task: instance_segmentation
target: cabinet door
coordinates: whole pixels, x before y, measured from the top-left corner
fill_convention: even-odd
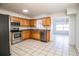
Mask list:
[[[14,16],[10,16],[11,20],[12,21],[16,21],[16,18]]]
[[[30,26],[29,20],[23,19],[22,18],[20,22],[21,26]]]
[[[30,25],[31,27],[35,27],[36,23],[36,19],[31,19],[30,21]]]
[[[18,22],[20,22],[20,18],[19,17],[11,16],[10,15],[11,21]]]
[[[21,19],[20,21],[20,25],[23,26],[25,25],[25,20]]]
[[[23,31],[21,35],[22,35],[22,39],[25,40],[30,38],[30,31],[28,29],[27,31]]]
[[[36,40],[40,40],[40,31],[32,31],[32,38]]]
[[[26,26],[30,27],[30,20],[25,20],[25,26]]]
[[[50,31],[47,31],[46,34],[46,40],[47,42],[50,41]]]
[[[43,19],[42,22],[43,26],[51,26],[51,18],[49,17],[47,17]]]
[[[24,30],[21,34],[22,38],[22,40],[25,40],[26,38],[26,33],[25,35]]]

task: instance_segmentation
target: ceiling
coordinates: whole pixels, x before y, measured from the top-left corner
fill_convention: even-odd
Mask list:
[[[76,3],[0,3],[0,8],[6,9],[6,10],[15,12],[21,14],[22,14],[26,16],[32,17],[37,16],[43,14],[51,14],[56,12],[65,11],[67,11],[65,10],[69,7],[73,7],[77,5]],[[27,13],[23,13],[22,10],[24,9],[28,9],[30,11]]]

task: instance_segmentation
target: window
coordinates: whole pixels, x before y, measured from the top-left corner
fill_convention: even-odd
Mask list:
[[[37,20],[36,25],[37,28],[43,28],[42,24],[42,20]]]
[[[59,31],[69,31],[69,24],[56,24],[56,30]]]
[[[56,25],[56,30],[58,31],[62,31],[63,29],[63,25]]]
[[[62,26],[64,26],[64,31],[69,31],[69,26],[70,25],[66,24]]]

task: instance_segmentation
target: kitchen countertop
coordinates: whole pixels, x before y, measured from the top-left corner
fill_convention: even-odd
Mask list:
[[[20,32],[21,31],[26,30],[45,30],[49,31],[51,29],[49,28],[41,28],[29,27],[24,28],[26,27],[19,27]]]

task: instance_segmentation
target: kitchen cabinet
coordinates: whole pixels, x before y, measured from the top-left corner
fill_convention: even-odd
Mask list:
[[[30,21],[27,19],[17,17],[13,16],[11,16],[11,21],[18,22],[21,24],[19,25],[25,27],[26,25],[26,27],[30,26]]]
[[[29,27],[30,27],[30,21],[26,19],[21,19],[20,21],[20,25],[26,27],[24,26]]]
[[[11,21],[18,22],[20,22],[20,18],[13,16],[9,17],[11,18]]]
[[[21,25],[22,26],[33,27],[35,27],[36,23],[36,20],[34,19],[29,20],[27,19],[23,19],[20,21]]]
[[[26,19],[25,21],[25,25],[28,27],[30,27],[30,21]]]
[[[31,32],[31,38],[35,39],[36,40],[40,40],[41,39],[40,35],[40,31],[35,30],[37,31],[33,30]]]
[[[46,40],[47,42],[50,41],[50,31],[47,31],[46,34]]]
[[[30,22],[30,27],[35,27],[36,25],[36,19],[31,19]]]
[[[42,25],[47,27],[51,26],[51,18],[50,17],[46,17],[42,19]]]
[[[33,29],[30,30],[22,31],[21,36],[23,40],[32,39],[41,41],[48,42],[50,41],[50,31],[46,30],[48,31],[44,30],[31,30]]]
[[[31,38],[37,40],[43,41],[46,42],[50,41],[50,31],[46,30],[48,31],[44,30],[31,30]]]
[[[34,27],[39,28],[41,29],[32,29],[26,30],[22,30],[21,35],[21,36],[23,40],[32,39],[43,41],[47,41],[46,42],[50,41],[50,30],[45,30],[47,29],[43,30],[42,28],[46,27],[50,27],[51,25],[51,18],[49,17],[41,18],[40,20],[32,19],[26,19],[12,16],[11,19],[12,20],[18,22],[20,22],[20,26],[23,27],[27,28],[25,27],[32,27],[30,28]]]
[[[27,31],[22,31],[21,35],[23,40],[31,39],[30,38],[30,30],[25,30]]]

